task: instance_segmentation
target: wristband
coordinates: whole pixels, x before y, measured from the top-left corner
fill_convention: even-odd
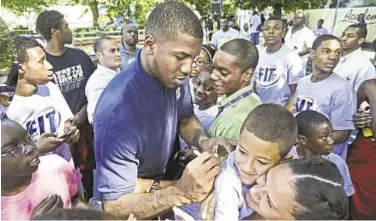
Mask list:
[[[160,185],[160,181],[161,180],[158,179],[154,180],[154,181],[151,187],[149,192],[152,193],[156,191],[161,189]]]

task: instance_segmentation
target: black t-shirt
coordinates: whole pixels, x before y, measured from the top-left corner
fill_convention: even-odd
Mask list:
[[[87,102],[85,91],[85,87],[88,80],[91,75],[95,70],[95,66],[89,57],[84,51],[77,49],[71,48],[67,48],[63,55],[59,56],[55,56],[51,55],[46,52],[46,58],[49,63],[53,66],[53,75],[54,79],[53,82],[59,87],[73,114],[76,114]]]

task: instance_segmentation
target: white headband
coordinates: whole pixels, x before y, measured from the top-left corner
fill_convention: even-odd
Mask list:
[[[327,183],[337,187],[338,186],[343,186],[339,183],[338,183],[322,178],[317,176],[311,175],[297,175],[293,177],[295,178],[299,178],[297,179],[304,178],[310,178],[315,179],[319,181]]]

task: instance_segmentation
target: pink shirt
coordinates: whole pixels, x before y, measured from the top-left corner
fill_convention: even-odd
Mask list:
[[[54,194],[61,196],[64,203],[64,208],[71,208],[71,197],[75,196],[78,193],[81,175],[64,159],[54,154],[40,157],[40,163],[37,171],[32,176],[32,180],[29,186],[23,192],[13,196],[1,196],[1,220],[27,220],[29,219],[33,209],[44,199]]]

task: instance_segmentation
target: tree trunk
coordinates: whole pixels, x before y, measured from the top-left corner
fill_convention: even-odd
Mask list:
[[[282,17],[282,4],[275,4],[273,8],[274,8],[274,16],[280,18]]]
[[[96,27],[94,28],[99,27],[98,20],[99,17],[98,4],[97,0],[93,0],[89,2],[89,6],[92,12],[93,18],[93,26]]]

